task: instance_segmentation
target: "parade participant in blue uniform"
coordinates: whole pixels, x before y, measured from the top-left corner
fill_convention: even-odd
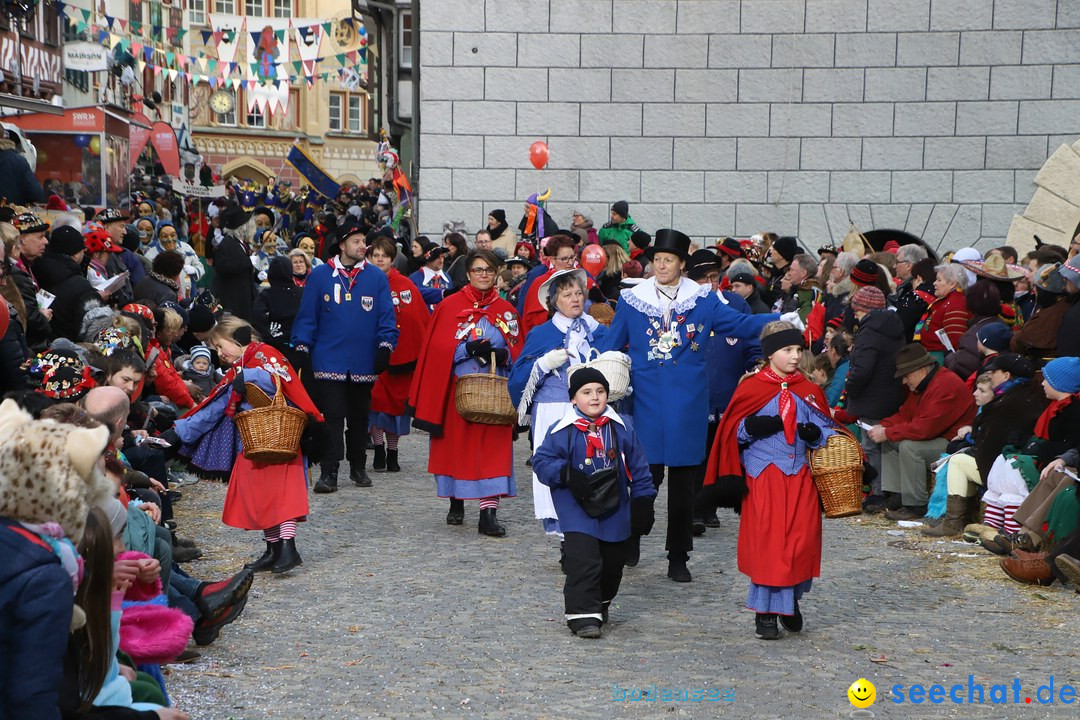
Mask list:
[[[429,243],[423,255],[424,265],[408,277],[419,289],[422,297],[432,311],[438,303],[442,301],[444,294],[453,287],[453,283],[443,269],[446,255],[450,252],[447,248],[434,246]]]
[[[707,444],[711,443],[721,418],[742,375],[755,368],[762,356],[760,340],[726,337],[712,332],[705,345],[706,367],[709,394]],[[749,304],[736,292],[719,290],[721,257],[709,250],[701,250],[693,253],[687,268],[688,277],[703,286],[708,286],[714,291],[721,302],[744,314],[753,314]],[[694,535],[702,535],[707,527],[719,527],[721,523],[713,511],[704,517],[695,516],[693,524]],[[695,493],[701,490],[705,469],[703,465],[695,483]]]
[[[610,383],[598,369],[581,367],[570,374],[569,395],[574,405],[554,425],[538,434],[534,468],[541,483],[549,487],[565,536],[565,610],[568,627],[579,637],[598,638],[620,584],[625,560],[625,542],[632,532],[647,535],[653,525],[653,504],[656,494],[645,453],[631,423],[606,405]]]
[[[669,561],[668,576],[678,582],[689,582],[692,578],[686,564],[692,547],[692,525],[694,481],[706,456],[708,401],[705,345],[712,334],[754,340],[766,323],[777,319],[777,315],[744,315],[721,302],[712,290],[680,275],[689,257],[690,238],[675,229],[662,229],[656,232],[655,243],[644,251],[652,265],[655,276],[623,291],[610,329],[599,350],[621,350],[627,347],[632,362],[633,414],[636,424],[646,423],[651,431],[642,438],[654,483],[662,483],[665,465],[669,470],[667,548]],[[637,565],[639,538],[632,536],[628,548],[627,565]]]
[[[310,352],[313,375],[317,383],[316,402],[326,418],[328,442],[315,492],[327,493],[336,491],[339,462],[347,455],[352,481],[362,487],[370,487],[371,482],[366,472],[366,450],[372,387],[380,373],[387,369],[399,336],[389,284],[385,273],[365,261],[366,244],[364,227],[354,222],[341,227],[330,249],[331,259],[324,265],[314,268],[308,278],[292,330],[292,342],[299,352]]]
[[[531,424],[537,446],[548,428],[571,408],[567,398],[568,376],[570,369],[588,360],[593,346],[605,336],[608,329],[584,312],[586,301],[586,277],[583,269],[567,269],[555,272],[539,288],[540,303],[550,312],[550,320],[528,334],[521,356],[514,363],[509,380],[509,389],[512,401],[519,410],[519,425]],[[560,534],[556,512],[547,487],[539,482],[534,472],[533,483],[533,497],[535,514],[548,534]]]

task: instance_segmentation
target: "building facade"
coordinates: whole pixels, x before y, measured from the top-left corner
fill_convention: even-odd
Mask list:
[[[365,86],[345,83],[334,77],[326,80],[317,79],[310,89],[306,81],[290,83],[288,109],[272,112],[249,111],[246,85],[225,90],[233,95],[233,111],[217,113],[209,102],[216,91],[204,82],[192,87],[190,106],[194,144],[206,163],[222,175],[263,184],[272,176],[297,185],[303,183],[285,158],[296,141],[309,155],[340,182],[361,182],[378,173],[370,95]],[[360,47],[359,24],[339,21],[352,18],[350,5],[342,0],[189,0],[190,54],[218,57],[215,45],[202,43],[202,31],[210,29],[210,13],[244,16],[249,24],[263,19],[310,18],[334,22],[332,34],[322,38],[320,55],[329,56],[355,51]],[[290,36],[291,61],[300,60]],[[242,63],[246,49],[242,44],[235,58]]]
[[[853,220],[861,230],[894,229],[922,237],[930,247],[999,246],[1036,192],[1035,176],[1049,156],[1080,136],[1080,4],[1069,0],[501,0],[424,2],[420,18],[421,121],[419,210],[421,231],[436,232],[446,220],[463,220],[474,231],[492,208],[503,207],[514,220],[528,195],[551,186],[550,213],[562,225],[575,207],[602,223],[613,200],[628,200],[635,221],[649,232],[670,225],[700,239],[768,231],[798,234],[810,248],[841,239]],[[1057,227],[1043,226],[1043,241],[1062,243],[1077,208],[1056,207]],[[549,143],[549,168],[537,172],[528,162],[528,147],[536,139]],[[1009,239],[1030,246],[1032,230],[1026,225]],[[1068,148],[1064,162],[1076,169],[1080,156]]]

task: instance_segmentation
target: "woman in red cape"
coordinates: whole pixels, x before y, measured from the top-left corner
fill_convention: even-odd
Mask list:
[[[821,571],[821,503],[807,462],[808,451],[823,445],[839,429],[828,413],[825,392],[798,372],[798,360],[805,348],[803,335],[787,322],[768,324],[762,334],[762,350],[770,365],[741,381],[724,413],[709,456],[704,486],[699,501],[702,508],[714,509],[718,505],[741,507],[737,553],[739,570],[751,579],[746,607],[756,611],[756,634],[765,640],[779,637],[777,618],[791,633],[803,628],[798,601]]]
[[[204,401],[185,417],[176,422],[174,430],[183,446],[181,453],[191,458],[191,462],[205,471],[218,472],[231,465],[230,479],[222,515],[224,524],[247,530],[262,530],[266,544],[265,554],[245,567],[258,571],[285,572],[302,563],[295,545],[296,523],[306,519],[309,510],[307,492],[307,460],[300,452],[292,461],[276,464],[259,464],[245,457],[234,419],[237,413],[250,409],[240,382],[256,385],[270,397],[275,395],[277,381],[287,402],[309,414],[309,422],[322,422],[323,418],[303,386],[297,373],[283,356],[270,345],[259,342],[249,323],[228,315],[211,330],[209,338],[223,362],[233,363],[225,376]]]
[[[494,536],[505,536],[505,529],[497,523],[496,513],[500,497],[516,496],[512,454],[513,426],[480,424],[467,421],[458,413],[455,403],[456,380],[462,375],[489,371],[493,353],[498,374],[505,376],[523,346],[517,316],[513,307],[499,296],[495,286],[495,275],[500,264],[493,252],[472,251],[465,259],[469,283],[456,293],[448,295],[436,308],[419,358],[410,393],[409,412],[413,417],[413,426],[431,434],[428,471],[435,475],[439,496],[451,500],[446,522],[454,526],[463,524],[465,499],[480,499],[479,533]]]
[[[369,430],[374,446],[373,470],[400,471],[398,459],[398,438],[409,433],[409,417],[404,410],[420,351],[430,320],[430,313],[416,285],[392,265],[398,250],[396,244],[388,237],[377,237],[368,248],[368,256],[373,264],[387,274],[399,336],[397,345],[391,356],[389,368],[380,374],[372,390],[369,424]]]

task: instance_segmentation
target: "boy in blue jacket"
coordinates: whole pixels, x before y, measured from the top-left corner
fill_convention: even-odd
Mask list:
[[[569,394],[574,407],[549,429],[533,459],[533,469],[540,482],[552,488],[552,497],[565,537],[565,609],[568,628],[580,638],[600,638],[602,624],[608,620],[608,609],[619,588],[625,562],[625,542],[631,534],[644,535],[650,531],[654,521],[653,504],[656,494],[645,453],[629,420],[621,417],[607,405],[609,383],[601,372],[593,368],[582,368],[569,375]],[[615,472],[615,490],[606,496],[608,502],[579,502],[580,489],[594,473]],[[577,497],[571,485],[579,490]]]

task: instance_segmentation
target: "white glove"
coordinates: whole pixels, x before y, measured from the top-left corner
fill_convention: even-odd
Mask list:
[[[197,272],[196,268],[188,266],[189,267],[185,267],[185,272],[190,276],[194,276]]]
[[[260,283],[268,281],[267,280],[267,272],[265,271],[260,271],[257,276],[258,280]]]
[[[791,312],[780,314],[780,320],[788,322],[795,326],[797,330],[804,331],[806,326],[796,310]]]
[[[538,361],[545,372],[551,372],[563,366],[568,361],[569,357],[567,350],[561,347],[552,350],[543,355]]]

